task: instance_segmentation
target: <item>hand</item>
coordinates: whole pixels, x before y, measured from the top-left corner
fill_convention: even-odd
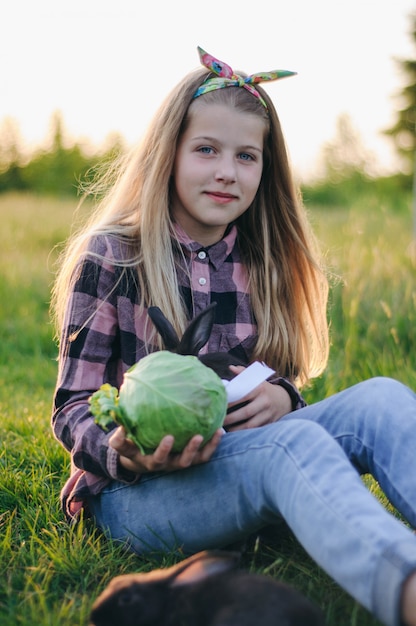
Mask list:
[[[171,435],[164,436],[157,448],[152,454],[144,455],[140,452],[136,445],[128,438],[123,427],[118,427],[109,439],[109,444],[120,454],[119,461],[123,468],[137,474],[160,471],[171,471],[186,468],[192,465],[199,464],[208,461],[216,449],[220,441],[223,431],[222,429],[218,429],[210,440],[201,449],[201,444],[204,438],[200,435],[194,435],[181,453],[172,453],[172,448],[175,438]]]
[[[266,381],[262,383],[246,396],[238,401],[230,404],[229,408],[244,402],[247,404],[227,415],[224,421],[224,428],[228,431],[233,431],[258,427],[276,421],[286,414],[292,411],[292,401],[287,391],[282,387],[278,385],[274,385]],[[230,366],[231,371],[237,374],[245,369],[241,366]]]

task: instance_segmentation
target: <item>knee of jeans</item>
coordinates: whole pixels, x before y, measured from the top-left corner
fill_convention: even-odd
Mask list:
[[[407,402],[411,400],[415,401],[416,397],[411,390],[398,380],[388,377],[380,377],[382,376],[369,379],[361,383],[364,396],[371,406],[379,406],[383,408],[390,406],[397,407],[404,401]]]
[[[281,427],[279,429],[279,422],[276,422],[277,427],[276,432],[276,442],[281,445],[289,444],[290,447],[300,445],[303,449],[307,443],[307,447],[326,442],[324,441],[333,438],[322,425],[316,422],[293,415],[293,418],[289,420],[280,422],[280,426],[287,426],[283,433]]]

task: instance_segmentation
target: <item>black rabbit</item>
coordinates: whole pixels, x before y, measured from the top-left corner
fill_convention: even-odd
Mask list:
[[[170,568],[155,570],[145,574],[141,573],[125,575],[114,578],[93,604],[90,619],[90,626],[300,626],[324,626],[323,615],[319,609],[295,589],[268,576],[246,572],[237,568],[240,555],[234,552],[206,551],[197,554]]]
[[[198,354],[200,350],[208,341],[214,324],[216,302],[213,302],[196,316],[189,324],[180,340],[172,325],[162,312],[159,307],[152,306],[148,307],[148,314],[162,338],[165,348],[170,351],[182,355],[190,355],[197,356],[202,363],[216,372],[221,379],[230,380],[237,375],[230,370],[230,365],[237,365],[248,366],[246,363],[226,352],[217,352],[200,355]],[[228,408],[227,413],[231,413],[248,403],[242,402]]]
[[[167,319],[158,307],[152,306],[148,307],[148,314],[162,338],[166,349],[172,352],[183,355],[192,355],[196,356],[207,366],[214,370],[222,379],[229,380],[236,376],[229,369],[229,365],[242,365],[247,366],[247,364],[226,352],[218,352],[198,355],[199,351],[208,342],[214,322],[216,302],[213,302],[193,319],[188,326],[180,340],[172,325]]]
[[[213,370],[218,376],[224,380],[230,380],[236,376],[230,369],[230,365],[240,365],[247,366],[247,363],[233,356],[227,352],[210,352],[207,354],[198,354],[201,349],[207,342],[210,337],[214,323],[216,302],[212,302],[191,321],[180,340],[172,325],[157,306],[149,306],[147,312],[162,339],[166,349],[177,354],[197,356],[202,363]],[[232,413],[248,403],[246,402],[240,402],[228,408],[227,413]]]

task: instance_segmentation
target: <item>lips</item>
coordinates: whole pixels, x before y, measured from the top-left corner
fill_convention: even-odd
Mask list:
[[[217,191],[206,191],[205,194],[213,198],[214,199],[221,201],[228,201],[232,200],[237,199],[237,196],[233,194]]]
[[[207,190],[209,191],[204,192],[210,195],[215,195],[221,197],[237,197],[233,194],[219,191],[211,190]]]

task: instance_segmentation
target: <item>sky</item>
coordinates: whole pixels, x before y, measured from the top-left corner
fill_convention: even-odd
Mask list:
[[[416,50],[411,35],[411,14],[416,12],[415,0],[252,0],[225,0],[215,3],[189,0],[4,0],[0,9],[0,125],[6,117],[15,120],[26,145],[32,149],[45,141],[54,111],[62,112],[66,133],[76,141],[102,145],[111,132],[120,133],[130,145],[138,141],[161,101],[181,78],[199,65],[197,45],[235,69],[250,73],[279,69],[297,71],[297,76],[264,85],[277,108],[295,171],[304,179],[316,172],[323,144],[334,140],[338,116],[348,114],[367,151],[373,153],[381,170],[388,171],[396,167],[391,142],[380,133],[393,124],[400,101],[397,95],[406,82],[395,59],[416,57]]]

